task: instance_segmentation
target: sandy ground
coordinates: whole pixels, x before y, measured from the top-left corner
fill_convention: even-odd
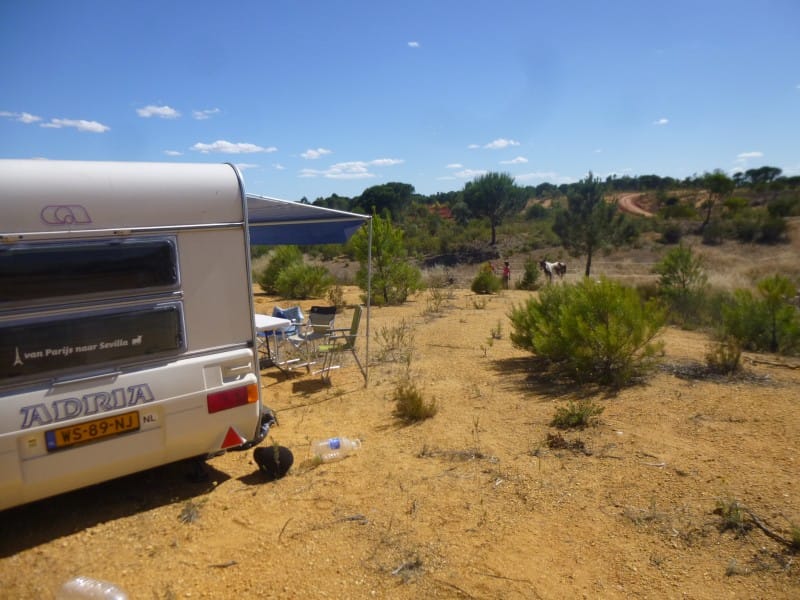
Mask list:
[[[114,581],[135,599],[212,598],[800,598],[799,557],[757,527],[723,531],[717,505],[743,504],[771,533],[788,538],[791,526],[800,526],[798,443],[800,360],[748,354],[745,377],[730,380],[692,378],[692,365],[701,365],[709,340],[700,333],[665,330],[665,366],[644,383],[615,394],[587,393],[605,409],[594,427],[562,434],[567,448],[551,448],[547,437],[558,432],[549,424],[557,408],[587,392],[545,385],[537,380],[529,356],[510,344],[508,311],[531,293],[513,290],[486,298],[453,288],[438,306],[428,291],[403,306],[371,310],[369,387],[350,357],[327,385],[304,371],[289,379],[274,367],[263,370],[264,398],[280,420],[263,445],[280,444],[294,452],[295,463],[285,478],[267,483],[254,465],[252,452],[232,453],[210,460],[208,481],[190,482],[186,464],[173,465],[0,513],[0,577],[2,598],[52,598],[59,585],[76,574]],[[393,417],[393,393],[406,365],[376,359],[384,350],[380,333],[396,332],[403,323],[412,334],[410,373],[421,392],[438,406],[436,417],[411,426]],[[310,441],[337,435],[360,438],[363,449],[342,461],[319,465],[308,459]],[[276,301],[256,294],[257,304],[267,312]],[[336,318],[339,325],[349,323],[349,309]],[[346,299],[356,303],[358,293],[350,288]]]

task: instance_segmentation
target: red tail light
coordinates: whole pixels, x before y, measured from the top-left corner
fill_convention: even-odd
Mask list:
[[[218,412],[256,402],[258,401],[258,387],[254,384],[239,387],[223,391],[212,393],[207,396],[207,405],[209,414]]]

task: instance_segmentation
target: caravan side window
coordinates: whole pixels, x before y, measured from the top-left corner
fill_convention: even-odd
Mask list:
[[[179,278],[177,243],[175,237],[159,236],[133,239],[81,240],[66,242],[27,242],[0,248],[0,386],[38,377],[105,369],[186,351],[186,336]]]
[[[104,294],[120,294],[159,288],[163,289],[176,288],[179,283],[176,244],[172,238],[152,238],[148,239],[93,241],[72,241],[68,243],[27,243],[0,248],[0,303],[42,301],[61,297]]]

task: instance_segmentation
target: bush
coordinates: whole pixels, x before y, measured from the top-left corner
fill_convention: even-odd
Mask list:
[[[686,202],[683,203],[679,202],[675,202],[677,203],[665,205],[660,211],[660,215],[665,219],[697,219],[698,213],[694,206]]]
[[[333,278],[325,267],[308,265],[301,262],[291,264],[279,274],[275,283],[277,294],[284,298],[301,299],[324,297],[329,288],[334,284]]]
[[[471,284],[471,290],[477,294],[490,294],[498,292],[502,286],[501,280],[494,274],[490,265],[485,263],[481,268]]]
[[[345,305],[343,288],[339,284],[335,284],[329,288],[326,294],[326,299],[330,305],[336,307],[337,311],[340,311]]]
[[[730,337],[739,342],[746,350],[776,352],[784,354],[797,354],[800,350],[800,312],[789,302],[798,292],[788,278],[780,275],[775,275],[762,279],[757,283],[758,297],[749,290],[735,290],[732,300],[722,306],[722,338]]]
[[[738,372],[741,367],[741,346],[738,340],[732,338],[728,338],[718,342],[711,347],[706,355],[706,363],[709,369],[713,372],[728,375]]]
[[[734,236],[739,242],[748,243],[755,241],[759,237],[762,226],[763,217],[763,213],[759,213],[753,210],[746,210],[735,216],[733,223]]]
[[[714,220],[709,222],[702,232],[702,242],[707,245],[716,245],[721,244],[726,235],[726,229],[720,221]]]
[[[513,308],[510,317],[512,324],[511,342],[517,347],[528,350],[547,361],[553,373],[580,383],[590,382],[617,387],[627,384],[635,377],[643,375],[655,365],[663,345],[654,341],[664,324],[664,312],[653,302],[642,302],[635,290],[604,278],[598,281],[586,278],[578,284],[570,285],[548,286],[541,291],[539,297],[529,299],[525,305]]]
[[[383,325],[375,334],[375,341],[378,348],[376,355],[377,360],[381,361],[410,363],[413,354],[414,346],[414,330],[411,324],[406,322],[405,319],[401,319],[399,323],[391,326]]]
[[[667,223],[663,227],[659,241],[662,243],[671,245],[679,243],[683,235],[683,229],[679,224],[673,223]]]
[[[523,276],[517,285],[517,289],[526,290],[534,290],[538,289],[540,272],[538,264],[535,260],[527,259],[524,264],[524,269]]]
[[[788,225],[786,221],[783,217],[770,215],[763,220],[758,240],[760,243],[771,244],[783,241],[786,235],[788,229]]]
[[[699,324],[702,319],[702,308],[704,304],[707,281],[707,277],[702,260],[694,255],[691,248],[681,245],[666,253],[663,259],[653,267],[653,272],[659,275],[659,293],[668,305],[670,321],[685,326]]]
[[[365,293],[369,291],[373,305],[395,305],[404,303],[410,294],[423,288],[421,271],[413,264],[409,262],[408,253],[404,241],[404,232],[399,228],[393,226],[390,219],[373,214],[373,234],[370,242],[367,230],[360,228],[351,239],[351,245],[360,264],[356,277],[356,282]]]
[[[255,278],[257,282],[266,294],[278,294],[277,281],[280,274],[288,267],[293,264],[302,263],[302,252],[295,246],[278,246],[275,250],[267,265]]]

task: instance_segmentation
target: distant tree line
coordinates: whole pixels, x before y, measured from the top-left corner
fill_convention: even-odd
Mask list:
[[[468,204],[469,190],[486,185],[484,179],[506,185],[504,174],[488,173],[466,184],[463,190],[425,195],[417,194],[413,185],[405,183],[391,182],[367,188],[361,195],[351,198],[334,194],[316,199],[312,204],[335,209],[368,214],[372,212],[383,214],[387,210],[395,221],[399,220],[413,203],[428,205],[441,205],[451,207],[455,218],[469,216],[472,209]],[[649,174],[643,175],[609,175],[602,181],[604,192],[666,192],[680,190],[707,190],[709,172],[680,179]],[[785,176],[779,167],[763,166],[737,172],[729,177],[734,188],[752,188],[775,191],[800,188],[800,176]],[[517,194],[524,199],[565,198],[577,191],[584,183],[580,181],[557,185],[547,182],[534,186],[514,186]],[[712,174],[722,172],[716,169]],[[304,196],[303,201],[309,202]]]

